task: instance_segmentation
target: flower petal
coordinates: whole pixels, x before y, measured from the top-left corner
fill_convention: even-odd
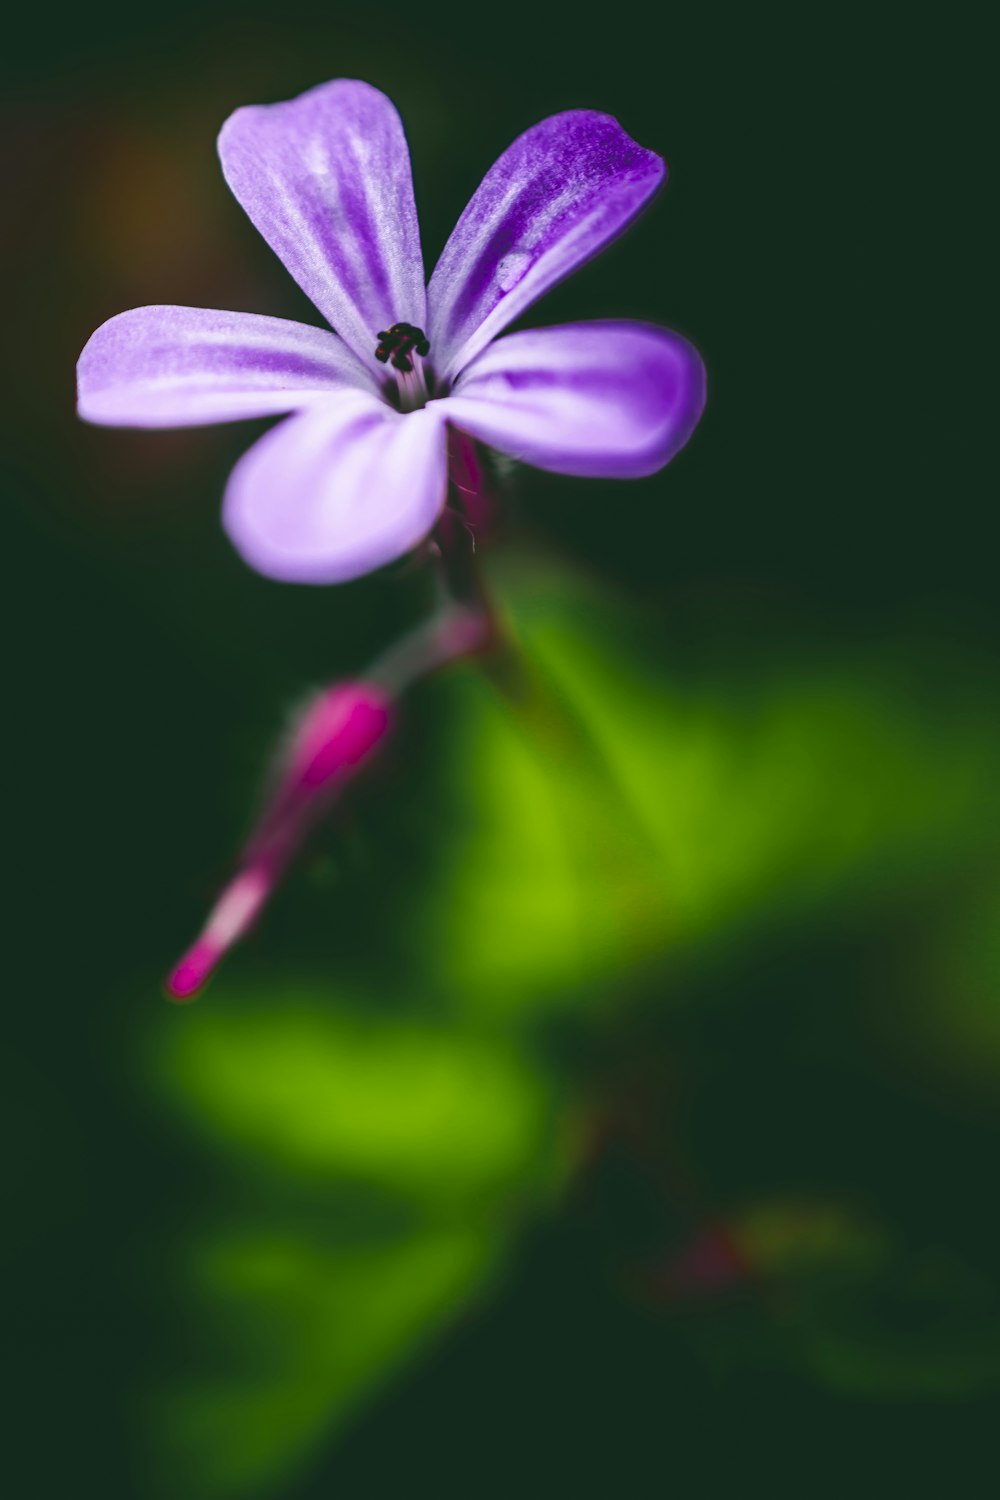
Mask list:
[[[451,423],[498,450],[537,467],[571,475],[627,478],[644,476],[661,468],[686,442],[696,426],[705,402],[705,370],[697,351],[680,336],[668,330],[632,322],[592,322],[515,333],[495,343],[463,372],[452,395],[439,402]]]
[[[336,79],[285,103],[239,108],[224,124],[217,144],[226,180],[247,215],[308,296],[352,349],[372,368],[378,332],[399,320],[426,327],[424,275],[407,145],[398,113],[386,96],[363,82]]]
[[[375,398],[352,391],[293,416],[267,433],[238,462],[229,480],[224,503],[224,524],[236,547],[251,566],[269,577],[296,582],[333,583],[359,576],[392,561],[414,547],[431,530],[445,501],[447,484],[445,414],[432,407],[402,415]]]
[[[440,378],[451,378],[524,309],[623,230],[659,186],[667,170],[661,158],[635,143],[611,116],[578,109],[548,118],[522,134],[491,168],[459,220],[434,271],[429,287],[431,359]]]
[[[370,376],[342,342],[330,331],[272,317],[174,306],[149,306],[122,313],[103,324],[90,338],[78,361],[78,402],[80,415],[90,422],[121,426],[155,427],[200,425],[288,412],[345,387],[375,388]]]

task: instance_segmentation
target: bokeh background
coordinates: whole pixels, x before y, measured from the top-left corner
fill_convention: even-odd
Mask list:
[[[907,11],[665,4],[654,9],[173,2],[163,7],[27,8],[8,29],[4,51],[4,406],[8,932],[4,968],[6,1416],[4,1491],[16,1497],[239,1497],[726,1494],[759,1481],[778,1493],[971,1493],[1000,1389],[996,1159],[1000,1063],[999,640],[986,470],[971,455],[979,334],[969,39]],[[196,930],[248,825],[270,749],[303,694],[362,665],[428,607],[424,580],[403,568],[332,591],[282,587],[249,574],[220,533],[218,504],[228,467],[265,423],[171,434],[87,430],[73,416],[73,362],[93,327],[123,307],[169,301],[316,318],[226,191],[213,151],[216,129],[237,104],[282,99],[338,74],[372,80],[399,103],[410,138],[427,265],[488,165],[520,130],[558,108],[601,107],[671,162],[670,186],[627,237],[533,309],[527,323],[631,315],[678,327],[705,353],[711,403],[691,446],[659,477],[627,486],[515,473],[488,569],[515,643],[517,686],[464,666],[417,691],[395,751],[316,842],[260,926],[194,1008],[167,1007],[160,977]]]

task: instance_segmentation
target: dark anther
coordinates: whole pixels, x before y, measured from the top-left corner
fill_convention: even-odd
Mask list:
[[[375,352],[376,359],[383,363],[390,362],[394,368],[403,373],[410,373],[413,369],[411,355],[415,353],[424,358],[429,352],[430,345],[425,335],[421,329],[404,322],[394,323],[388,330],[377,333],[378,343]]]

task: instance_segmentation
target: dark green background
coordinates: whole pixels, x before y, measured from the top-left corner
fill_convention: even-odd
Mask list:
[[[1000,1383],[995,1182],[998,1072],[996,558],[988,517],[992,469],[973,456],[984,368],[979,302],[974,37],[901,8],[579,7],[192,5],[21,13],[5,48],[5,402],[7,862],[4,1073],[11,1438],[1,1463],[14,1497],[198,1495],[198,1476],[146,1430],[145,1392],[216,1359],[213,1330],[184,1301],[184,1239],[208,1203],[264,1216],[246,1160],[227,1177],[154,1084],[148,1059],[168,1030],[230,1003],[222,984],[188,1015],[163,1018],[158,979],[193,933],[241,838],[270,742],[303,690],[357,669],[425,606],[419,578],[389,574],[334,591],[282,588],[246,572],[219,531],[218,496],[248,428],[151,435],[84,429],[73,417],[72,363],[94,326],[126,306],[175,301],[312,318],[303,299],[225,191],[213,151],[215,131],[236,105],[285,98],[334,75],[363,77],[391,94],[408,128],[428,268],[484,170],[520,130],[562,107],[600,107],[671,163],[668,189],[627,237],[530,312],[529,323],[630,315],[675,326],[704,352],[710,405],[692,444],[663,475],[636,485],[588,484],[527,472],[516,477],[502,552],[511,612],[538,607],[566,645],[596,612],[611,652],[651,659],[672,705],[711,702],[734,777],[717,823],[723,835],[740,808],[743,771],[768,842],[768,703],[785,703],[797,756],[819,766],[800,844],[762,904],[752,875],[693,955],[613,965],[513,1042],[544,1062],[557,1134],[563,1108],[591,1144],[543,1207],[514,1181],[501,1268],[374,1387],[332,1439],[257,1492],[287,1500],[324,1495],[727,1495],[748,1483],[781,1493],[969,1493]],[[420,697],[386,781],[296,875],[230,973],[278,1010],[292,968],[318,987],[342,965],[391,1027],[412,970],[397,929],[457,823],[446,746],[474,686],[465,678]],[[650,1268],[769,1202],[787,1250],[712,1296],[669,1297]],[[818,878],[842,813],[842,778],[871,789],[868,822],[843,870]],[[911,755],[920,768],[899,807],[911,841],[894,845],[879,820]],[[832,742],[809,706],[812,683],[839,683]],[[614,722],[623,744],[642,732],[624,711]],[[547,557],[525,585],[516,557]],[[458,767],[474,796],[477,764]]]

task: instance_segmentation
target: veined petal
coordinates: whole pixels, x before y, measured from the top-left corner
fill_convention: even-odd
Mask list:
[[[101,326],[86,344],[78,363],[78,402],[80,415],[92,423],[149,428],[198,425],[285,413],[343,388],[376,388],[369,374],[341,340],[328,331],[273,317],[166,305],[138,308],[115,316]]]
[[[432,407],[402,415],[372,396],[355,391],[337,396],[279,424],[256,443],[234,467],[226,492],[223,516],[226,529],[245,560],[258,571],[273,578],[306,583],[332,583],[354,578],[392,561],[414,547],[432,528],[445,501],[447,484],[445,413]]]
[[[461,216],[439,260],[428,289],[431,359],[440,378],[453,378],[491,339],[548,289],[589,258],[627,226],[665,178],[663,159],[635,143],[611,116],[580,109],[549,117],[521,135],[491,168]]]
[[[217,144],[226,180],[247,215],[308,296],[352,349],[373,369],[378,332],[399,320],[426,327],[426,305],[423,266],[407,145],[398,113],[380,91],[357,80],[334,80],[285,103],[239,108],[224,124]]]
[[[664,466],[692,435],[705,402],[705,370],[697,351],[678,334],[649,325],[624,321],[583,323],[514,333],[492,345],[463,372],[452,395],[435,404],[446,410],[449,422],[496,449],[539,468],[577,476],[632,478],[649,474]]]

